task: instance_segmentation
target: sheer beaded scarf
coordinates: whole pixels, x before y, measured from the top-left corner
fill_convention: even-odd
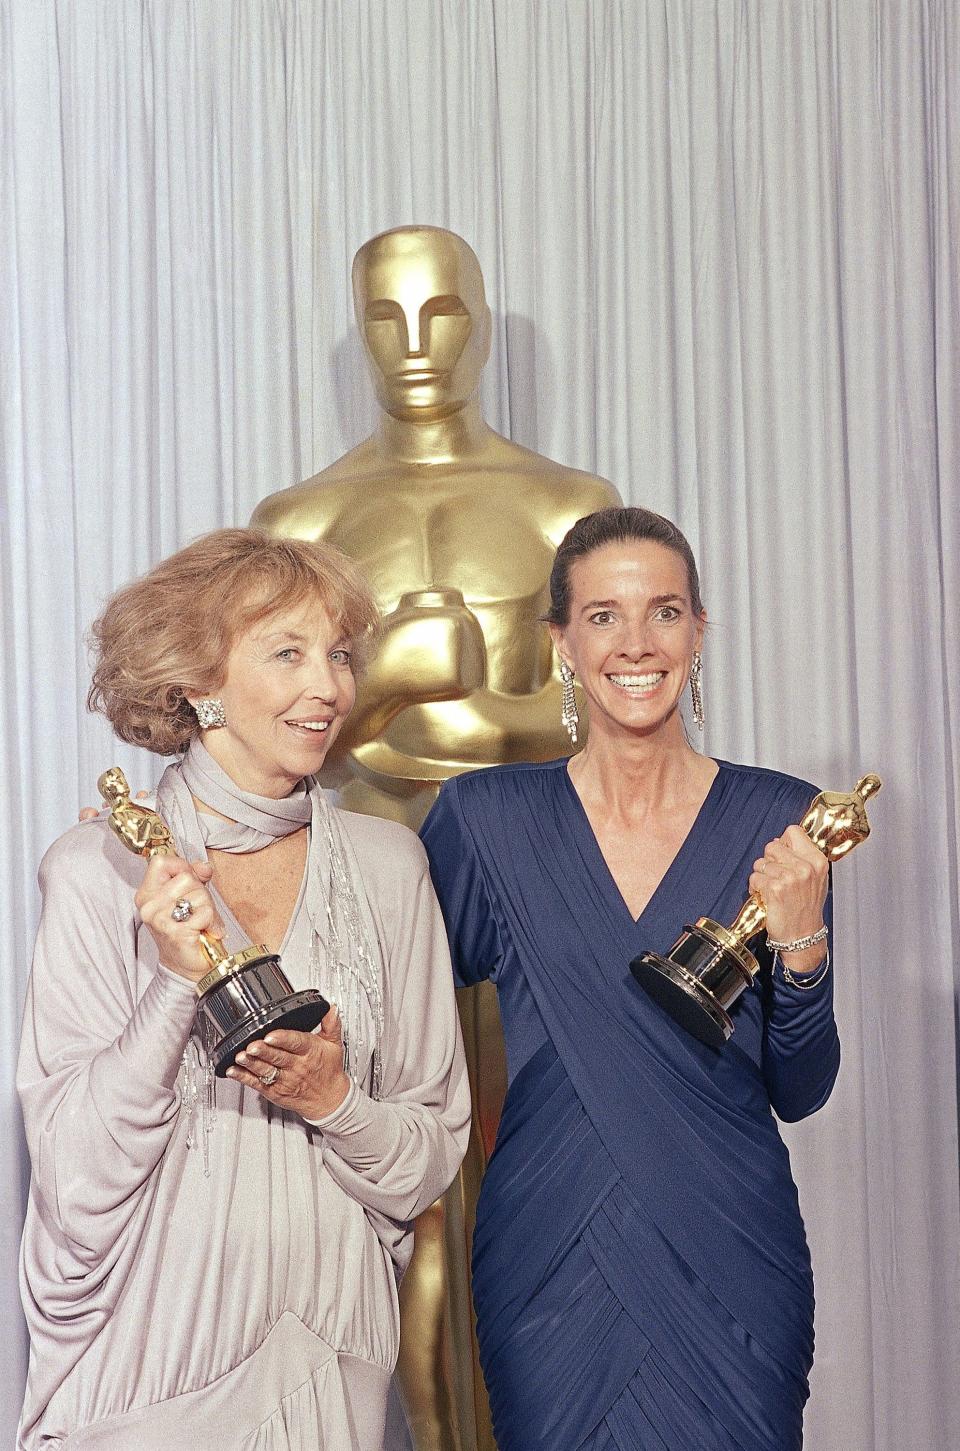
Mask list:
[[[383,1030],[383,963],[377,933],[353,848],[315,779],[304,779],[287,798],[276,800],[243,792],[195,738],[181,762],[166,768],[157,791],[158,809],[171,830],[181,854],[190,859],[205,858],[207,848],[240,853],[256,851],[308,824],[310,829],[304,903],[312,929],[310,978],[337,1005],[343,1029],[345,1072],[359,1084],[366,1063],[371,1063],[370,1095],[378,1098],[381,1085],[380,1042]],[[222,815],[217,817],[198,811],[194,797]],[[367,1043],[365,1023],[372,1022],[373,1042]],[[364,998],[368,1012],[361,1011]]]

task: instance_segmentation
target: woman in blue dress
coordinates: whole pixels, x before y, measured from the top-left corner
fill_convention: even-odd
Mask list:
[[[497,987],[508,1055],[509,1085],[501,1126],[479,1200],[472,1269],[480,1351],[500,1451],[791,1451],[799,1449],[813,1347],[813,1291],[809,1256],[788,1157],[774,1119],[802,1119],[827,1101],[839,1067],[829,954],[830,899],[827,863],[798,826],[816,788],[778,772],[713,761],[688,742],[678,707],[692,673],[696,714],[705,617],[693,553],[675,525],[646,510],[605,509],[578,522],[560,546],[551,578],[550,630],[565,670],[578,678],[589,715],[589,742],[568,761],[494,768],[447,781],[422,831],[461,986],[492,978]],[[627,965],[644,949],[663,953],[698,915],[732,921],[749,887],[764,897],[769,940],[785,945],[778,954],[761,945],[762,978],[734,1006],[735,1036],[720,1052],[702,1044],[676,1025],[635,983]]]

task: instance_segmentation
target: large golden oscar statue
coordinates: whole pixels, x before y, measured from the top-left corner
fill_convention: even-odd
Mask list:
[[[443,780],[461,771],[510,761],[553,759],[571,749],[560,723],[561,690],[547,633],[537,622],[547,603],[547,583],[554,547],[579,516],[620,500],[608,481],[561,466],[498,435],[482,419],[478,399],[480,374],[489,352],[492,325],[477,257],[461,237],[438,227],[408,226],[376,236],[359,250],[352,269],[356,313],[383,413],[374,434],[318,475],[263,501],[251,521],[278,534],[328,539],[356,560],[374,587],[386,618],[382,644],[363,681],[334,763],[345,806],[419,827]],[[448,1196],[417,1222],[415,1256],[401,1288],[402,1340],[399,1375],[416,1451],[494,1451],[487,1402],[477,1362],[469,1297],[469,1253],[479,1181],[496,1132],[505,1084],[505,1064],[495,994],[487,987],[459,994],[474,1099],[474,1133],[464,1170]]]

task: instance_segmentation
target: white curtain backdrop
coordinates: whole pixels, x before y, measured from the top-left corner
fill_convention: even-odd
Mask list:
[[[7,1363],[0,1384],[0,1444],[12,1446],[24,1364],[15,1264],[26,1171],[11,1080],[36,909],[35,865],[114,759],[140,784],[155,770],[85,713],[85,632],[107,593],[201,531],[246,519],[261,496],[315,472],[366,434],[374,414],[349,307],[348,268],[356,246],[381,229],[413,220],[450,226],[479,253],[497,323],[483,391],[489,422],[523,444],[614,479],[624,495],[677,518],[697,550],[713,624],[706,653],[707,749],[847,788],[867,768],[884,776],[871,843],[838,870],[837,999],[846,1062],[828,1108],[788,1133],[815,1260],[819,1324],[806,1445],[814,1451],[925,1451],[960,1445],[960,1259],[956,998],[960,942],[956,885],[960,589],[957,265],[960,7],[949,0],[209,0],[0,0],[0,590],[4,668],[0,691],[0,758],[5,794],[0,845],[0,1306]]]

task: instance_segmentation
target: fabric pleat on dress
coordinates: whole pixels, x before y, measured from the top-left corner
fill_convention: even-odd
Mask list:
[[[312,1451],[340,1451],[344,1448],[379,1448],[383,1433],[383,1384],[370,1385],[362,1367],[346,1358],[341,1364],[333,1357],[286,1397],[271,1416],[239,1443],[238,1451],[289,1451],[290,1446]]]

